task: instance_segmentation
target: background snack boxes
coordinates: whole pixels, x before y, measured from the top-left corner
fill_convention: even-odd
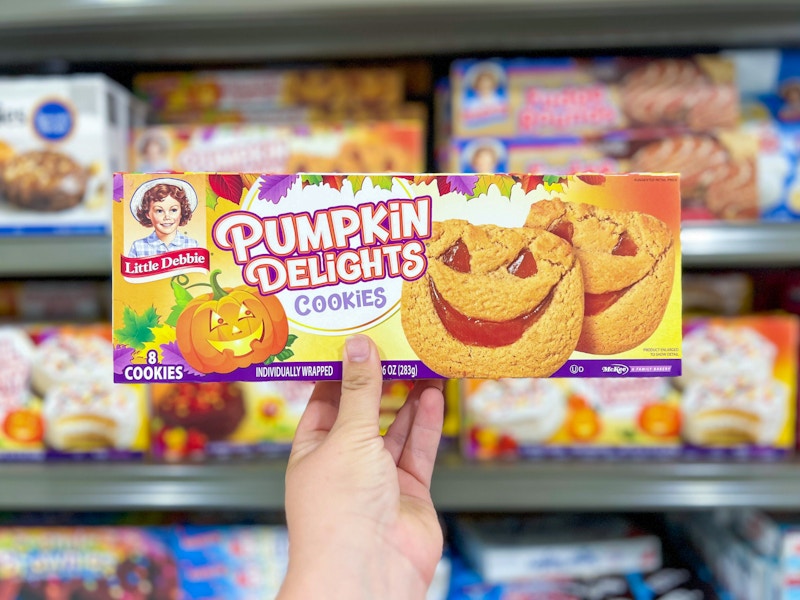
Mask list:
[[[134,91],[154,109],[157,122],[165,122],[161,115],[210,109],[229,110],[267,110],[296,107],[311,107],[332,111],[355,107],[374,107],[397,106],[403,102],[405,93],[403,72],[398,69],[378,67],[374,68],[316,68],[281,70],[256,70],[141,73],[134,80]]]
[[[453,135],[459,139],[483,136],[558,138],[567,135],[594,135],[633,128],[673,127],[695,131],[704,131],[736,126],[740,114],[733,62],[719,57],[698,55],[684,59],[596,58],[462,60],[454,62],[451,69],[451,81],[453,88]]]
[[[51,325],[0,328],[0,353],[5,357],[0,372],[3,382],[0,392],[0,460],[27,460],[40,458],[97,460],[141,458],[149,446],[147,399],[145,385],[114,385],[107,371],[111,369],[114,361],[110,327],[106,325],[55,326]]]
[[[0,128],[0,235],[41,234],[81,234],[108,233],[111,218],[107,199],[112,172],[128,169],[127,150],[130,127],[143,125],[144,111],[122,86],[101,75],[0,77],[0,96],[2,103]]]
[[[352,123],[345,125],[321,124],[298,126],[257,125],[181,126],[156,126],[139,129],[134,132],[131,148],[130,163],[133,171],[209,171],[246,172],[258,170],[281,173],[314,171],[325,172],[419,172],[425,169],[426,120],[422,118],[393,121]]]
[[[675,456],[680,448],[680,411],[679,396],[666,379],[650,378],[630,378],[625,380],[603,379],[535,379],[467,380],[462,382],[464,420],[462,446],[465,457],[481,459],[509,458],[639,456]]]
[[[774,456],[787,453],[794,448],[797,393],[798,318],[793,315],[754,315],[756,316],[690,318],[685,321],[683,346],[684,358],[683,375],[673,382],[681,392],[682,432],[685,453],[704,455]]]
[[[115,378],[116,382],[251,381],[274,379],[339,379],[343,338],[361,331],[374,338],[382,353],[385,378],[539,376],[617,377],[679,374],[680,363],[680,274],[678,177],[667,175],[579,176],[440,175],[256,175],[191,173],[171,175],[120,175],[115,178],[114,301]]]
[[[600,173],[668,171],[681,173],[682,219],[687,220],[743,220],[756,218],[760,211],[760,203],[766,204],[774,194],[777,178],[760,177],[760,167],[774,174],[774,167],[759,154],[759,137],[751,128],[712,132],[626,131],[591,139],[574,138],[557,140],[480,138],[453,141],[451,168],[465,172],[543,172],[565,174],[580,172],[596,172]]]

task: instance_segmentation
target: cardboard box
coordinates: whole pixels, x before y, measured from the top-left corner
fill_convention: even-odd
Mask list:
[[[590,515],[571,517],[558,516],[522,517],[509,515],[500,517],[486,516],[460,516],[454,521],[453,535],[458,547],[469,563],[487,584],[576,577],[587,578],[651,571],[661,567],[661,542],[655,535],[646,535],[622,518],[609,516],[599,519]]]
[[[724,56],[734,64],[737,72],[737,81],[742,99],[746,104],[757,104],[761,111],[769,115],[771,120],[786,123],[800,123],[800,52],[796,49],[773,49],[726,51]]]
[[[679,184],[675,175],[579,175],[574,177],[487,175],[248,175],[199,173],[178,175],[118,175],[115,179],[113,301],[116,382],[313,380],[340,379],[343,339],[358,332],[369,334],[380,348],[386,380],[440,377],[603,377],[676,375],[680,370],[680,295]]]
[[[684,453],[692,455],[767,457],[785,454],[794,449],[797,397],[798,317],[791,315],[755,315],[736,317],[689,318],[685,321],[683,349],[683,375],[673,382],[681,391],[682,435],[685,444]]]
[[[134,78],[134,92],[145,100],[154,112],[158,122],[164,122],[158,115],[208,109],[233,110],[261,110],[297,107],[314,107],[331,110],[363,106],[396,106],[404,100],[405,92],[402,70],[383,67],[353,68],[320,68],[294,69],[141,73]]]
[[[465,421],[462,448],[466,457],[479,459],[595,457],[665,457],[678,455],[680,448],[680,419],[679,396],[666,380],[654,378],[629,378],[624,380],[604,379],[547,379],[466,380],[462,384]]]
[[[171,170],[176,171],[277,172],[419,172],[424,170],[426,158],[426,121],[422,119],[400,121],[355,123],[344,125],[314,125],[297,127],[261,125],[179,126],[155,126],[136,130],[133,136],[130,161],[133,171],[147,172]]]
[[[306,382],[276,382],[235,382],[155,384],[151,387],[152,418],[151,423],[151,451],[154,458],[167,461],[198,460],[217,458],[288,455],[297,425],[313,389],[313,384]]]
[[[107,200],[112,172],[128,169],[127,151],[130,127],[143,125],[144,111],[123,87],[101,75],[71,75],[65,76],[0,77],[0,221],[0,235],[85,234],[104,234],[110,231],[111,211]]]
[[[114,363],[115,353],[111,341],[111,328],[107,324],[54,326],[46,325],[28,327],[27,331],[35,345],[30,378],[31,393],[41,400],[41,416],[44,442],[48,459],[95,460],[141,459],[149,448],[148,423],[149,416],[146,385],[114,385],[108,371]]]
[[[721,57],[698,55],[693,57],[655,59],[633,58],[583,58],[459,60],[451,65],[451,79],[453,90],[453,132],[457,138],[472,138],[481,136],[557,138],[565,136],[601,134],[638,127],[674,127],[696,131],[706,131],[737,126],[739,116],[739,104],[733,63]]]
[[[34,346],[28,335],[21,328],[13,326],[2,326],[0,330],[0,424],[0,460],[40,460],[44,458],[43,429],[41,414],[41,401],[30,390],[30,376],[34,361]]]
[[[509,172],[570,174],[581,172],[613,173],[618,172],[648,172],[656,170],[680,172],[681,178],[682,215],[683,220],[730,220],[753,219],[759,215],[759,197],[765,198],[775,184],[760,177],[759,167],[763,164],[774,175],[774,170],[759,157],[758,139],[752,130],[739,129],[712,133],[674,132],[659,130],[619,132],[594,139],[573,138],[560,140],[483,138],[453,140],[452,147],[451,168],[464,172]]]

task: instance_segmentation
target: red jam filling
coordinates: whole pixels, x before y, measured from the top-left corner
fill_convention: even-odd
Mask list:
[[[628,287],[621,290],[597,294],[585,294],[584,316],[594,316],[606,310],[619,300],[631,287]]]
[[[635,256],[638,251],[638,246],[625,231],[620,237],[615,247],[612,251],[612,255],[619,256]]]
[[[464,241],[460,239],[444,252],[440,257],[440,261],[447,266],[461,273],[471,273],[470,261],[471,257],[469,251]]]
[[[512,263],[508,266],[507,271],[511,274],[522,279],[530,277],[534,275],[538,272],[537,262],[528,248],[522,250]]]
[[[464,344],[494,348],[508,345],[518,341],[529,327],[537,322],[546,309],[552,299],[552,290],[545,299],[530,312],[508,321],[498,322],[469,317],[459,312],[439,294],[432,280],[430,280],[430,291],[433,303],[438,316],[447,331],[455,338]]]
[[[572,222],[568,221],[559,221],[551,226],[548,231],[563,239],[571,244],[574,233],[574,226]]]

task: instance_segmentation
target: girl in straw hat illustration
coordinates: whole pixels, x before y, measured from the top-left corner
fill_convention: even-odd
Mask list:
[[[156,256],[176,250],[199,247],[198,241],[178,231],[178,227],[188,224],[198,203],[197,195],[194,189],[184,181],[168,178],[160,178],[140,186],[132,197],[130,208],[135,219],[144,227],[153,227],[153,231],[147,237],[134,241],[128,254],[129,257],[136,258]]]

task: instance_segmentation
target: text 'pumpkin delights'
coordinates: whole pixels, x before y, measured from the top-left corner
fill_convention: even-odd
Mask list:
[[[460,219],[434,223],[427,247],[429,262],[426,274],[418,280],[404,283],[402,298],[402,322],[407,339],[422,360],[438,373],[450,377],[549,376],[564,364],[575,348],[583,317],[583,291],[580,267],[570,245],[551,233],[522,228],[504,228],[492,225],[476,226]]]

